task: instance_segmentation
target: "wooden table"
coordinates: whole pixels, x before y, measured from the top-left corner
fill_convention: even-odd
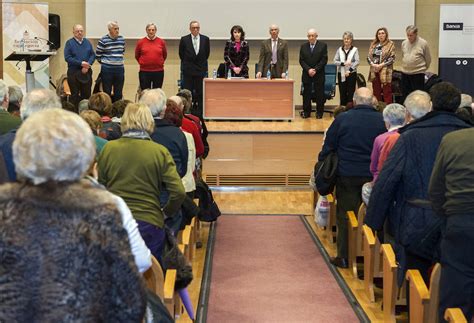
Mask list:
[[[294,119],[294,111],[293,92],[294,80],[274,79],[275,80],[257,79],[204,79],[203,92],[203,113],[205,119],[266,120],[290,120]]]

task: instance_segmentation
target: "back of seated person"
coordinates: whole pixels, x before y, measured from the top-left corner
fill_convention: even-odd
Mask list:
[[[127,235],[122,225],[120,214],[114,201],[107,192],[93,187],[89,184],[81,181],[94,158],[95,152],[93,136],[87,124],[78,115],[59,109],[46,109],[30,116],[18,130],[13,146],[13,154],[20,183],[12,183],[0,187],[0,205],[3,219],[0,231],[0,253],[3,259],[0,286],[0,322],[97,322],[101,321],[120,322],[138,322],[142,320],[145,309],[146,301],[143,283],[133,260]]]

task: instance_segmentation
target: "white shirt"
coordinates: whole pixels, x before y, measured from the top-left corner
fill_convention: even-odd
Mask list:
[[[200,44],[200,35],[195,36],[191,34],[192,38],[193,46],[195,49],[196,54],[200,53],[199,52]]]

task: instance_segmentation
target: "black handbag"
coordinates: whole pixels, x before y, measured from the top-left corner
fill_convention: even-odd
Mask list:
[[[317,190],[320,195],[327,195],[333,192],[336,182],[337,169],[338,161],[337,153],[333,151],[328,154],[325,159],[316,163],[314,168],[315,182]]]

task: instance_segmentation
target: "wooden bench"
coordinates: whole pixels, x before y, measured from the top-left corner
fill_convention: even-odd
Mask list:
[[[410,316],[410,322],[438,323],[439,285],[441,270],[442,269],[439,263],[434,266],[430,280],[430,286],[429,290],[424,281],[420,272],[412,269],[408,270],[406,274],[406,278],[409,283],[410,305],[409,318]]]
[[[366,207],[364,203],[362,203],[359,208],[357,217],[353,211],[347,211],[348,223],[348,257],[349,267],[352,271],[354,278],[358,278],[357,265],[357,257],[363,256],[363,240],[362,229],[363,223],[365,216],[366,211]]]
[[[162,267],[154,256],[152,256],[152,264],[151,268],[146,271],[143,276],[144,276],[145,282],[148,288],[152,290],[160,298],[172,317],[174,317],[174,290],[176,278],[176,269],[171,269],[167,270],[165,276],[163,273]]]
[[[390,244],[381,244],[380,252],[383,256],[383,312],[384,322],[396,322],[395,315],[395,305],[406,305],[405,290],[405,284],[403,284],[401,288],[398,288],[397,279],[398,267],[393,249]]]
[[[374,282],[374,278],[382,277],[382,257],[380,253],[380,243],[378,239],[374,234],[372,230],[366,225],[362,225],[363,242],[364,258],[364,289],[368,298],[370,302],[375,302]]]
[[[445,310],[444,318],[450,323],[467,323],[467,320],[462,311],[460,308],[449,308]]]

